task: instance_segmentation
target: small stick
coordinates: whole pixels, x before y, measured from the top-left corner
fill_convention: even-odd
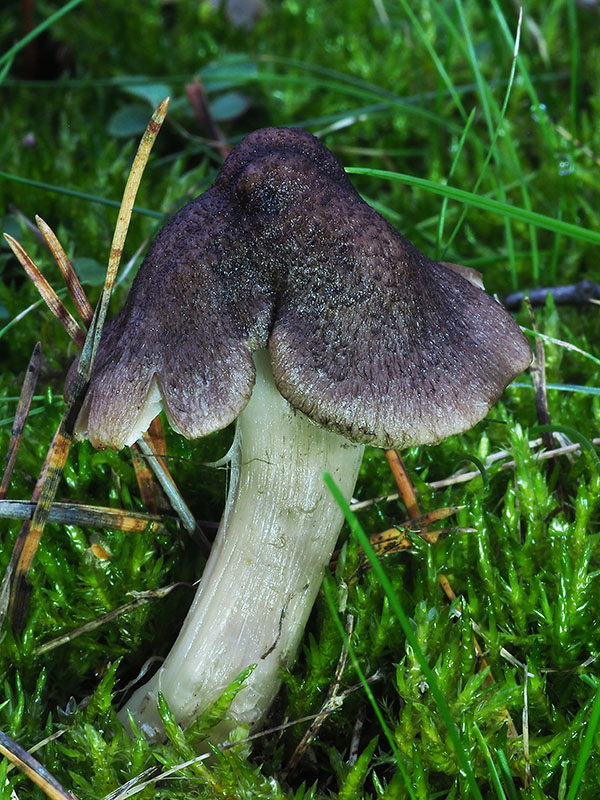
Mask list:
[[[399,490],[400,494],[411,519],[418,517],[421,515],[414,488],[411,482],[400,454],[397,450],[386,450],[385,455]]]
[[[149,524],[162,522],[161,516],[139,512],[83,504],[54,502],[51,507],[48,518],[49,523],[75,525],[92,528],[108,528],[133,533],[140,533],[147,529]],[[5,500],[0,500],[0,518],[31,520],[36,506],[35,501]]]
[[[452,485],[470,481],[481,476],[481,472],[478,470],[469,472],[461,472],[447,478],[427,483],[428,488],[439,489]],[[580,443],[573,443],[548,451],[543,451],[533,454],[534,460],[547,460],[559,455],[564,455],[580,451],[581,447]],[[357,512],[378,503],[394,501],[400,499],[400,494],[396,492],[351,504],[350,507],[353,512]],[[485,463],[486,467],[495,461],[508,456],[507,450],[489,457]],[[499,470],[504,470],[517,466],[513,460],[500,465]],[[593,445],[600,445],[600,436],[591,440]],[[530,447],[539,446],[540,440],[529,442]]]
[[[19,768],[33,783],[40,787],[51,800],[78,800],[74,794],[64,789],[61,785],[47,769],[29,753],[6,734],[0,731],[0,753]]]
[[[224,160],[229,154],[231,147],[226,144],[223,134],[215,120],[212,114],[209,101],[203,86],[199,79],[195,77],[193,83],[188,83],[185,87],[188,101],[198,121],[203,125],[214,148]]]
[[[23,432],[30,409],[40,370],[42,349],[41,342],[37,341],[29,362],[15,413],[8,450],[5,459],[5,467],[0,486],[0,500],[5,498],[9,487],[17,456]]]
[[[86,328],[90,326],[93,316],[93,309],[88,299],[76,273],[61,244],[52,229],[40,216],[36,215],[36,223],[58,265],[71,297]]]
[[[411,519],[414,520],[421,516],[421,511],[416,496],[416,492],[412,483],[400,454],[397,450],[385,450],[387,460],[399,490],[400,495]],[[438,537],[433,533],[428,533],[424,526],[420,532],[424,539],[430,543],[435,543]]]
[[[54,649],[98,628],[119,617],[151,601],[165,597],[178,587],[189,585],[182,583],[176,583],[159,589],[140,592],[130,592],[134,596],[132,600],[104,614],[99,617],[73,629],[35,648],[34,655],[41,655]]]
[[[326,718],[330,712],[340,707],[341,702],[338,696],[342,677],[346,666],[348,650],[344,642],[337,664],[333,680],[329,687],[327,695],[319,713],[304,734],[289,760],[285,772],[293,771],[299,764],[307,749],[313,741]],[[346,625],[346,638],[350,640],[354,627],[354,617],[348,614]]]
[[[178,514],[185,530],[193,536],[198,542],[207,556],[211,549],[211,544],[199,526],[163,461],[161,455],[154,451],[151,437],[146,432],[136,442],[144,456],[148,458],[156,477],[166,494],[174,511]]]
[[[551,425],[551,419],[548,408],[548,402],[546,386],[545,351],[543,342],[540,338],[536,337],[535,344],[535,354],[530,368],[530,372],[534,390],[535,406],[538,423],[543,426]],[[547,450],[553,450],[556,444],[552,433],[548,431],[542,432],[542,441]],[[531,327],[538,334],[538,329],[537,324],[530,300],[526,297],[525,302],[529,314]]]
[[[553,297],[556,305],[581,305],[600,298],[600,285],[591,279],[585,279],[576,284],[525,290],[507,295],[503,300],[503,305],[510,310],[518,310],[522,302],[527,298],[534,307],[544,306],[549,295]]]

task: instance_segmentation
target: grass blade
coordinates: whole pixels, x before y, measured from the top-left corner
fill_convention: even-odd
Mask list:
[[[366,678],[355,655],[354,650],[347,636],[342,623],[339,618],[336,606],[336,593],[332,579],[328,576],[324,582],[323,589],[332,617],[346,648],[366,694],[393,753],[396,759],[396,763],[401,773],[411,800],[416,800],[412,787],[410,778],[406,772],[392,733],[383,716]]]
[[[441,184],[415,176],[378,169],[368,168],[350,167],[345,170],[350,174],[362,175],[400,182],[410,186],[414,186],[442,196],[457,200],[462,203],[512,219],[547,230],[599,246],[600,242],[600,233],[535,212],[450,186]]]
[[[453,744],[459,766],[465,777],[473,797],[482,799],[471,764],[468,759],[466,751],[461,741],[460,734],[446,703],[433,672],[429,666],[408,619],[393,588],[362,527],[350,508],[347,502],[330,475],[325,472],[324,477],[325,482],[342,511],[353,534],[366,553],[373,570],[382,586],[407,640],[411,647],[432,693],[447,727],[448,732]]]
[[[600,721],[600,688],[596,694],[592,707],[589,721],[579,754],[572,779],[565,800],[576,800],[578,788],[591,752],[594,740]]]
[[[0,178],[42,190],[73,197],[77,199],[99,204],[115,208],[120,208],[120,202],[99,196],[60,186],[43,182],[4,172],[0,170]],[[163,221],[166,218],[164,214],[156,211],[136,206],[132,209],[137,213]]]
[[[503,788],[495,765],[488,746],[476,722],[473,722],[473,728],[477,741],[486,761],[491,781],[499,800],[507,800],[506,795]]]

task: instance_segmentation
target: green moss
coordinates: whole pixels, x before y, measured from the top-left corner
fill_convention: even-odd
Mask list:
[[[509,78],[517,16],[511,4],[419,2],[409,17],[405,3],[264,1],[265,14],[249,29],[237,28],[208,2],[107,3],[79,5],[18,56],[4,78],[0,151],[0,212],[3,228],[19,239],[57,289],[62,279],[30,222],[38,213],[54,228],[71,258],[94,260],[79,263],[91,301],[98,300],[98,270],[107,259],[119,201],[138,137],[126,129],[164,88],[172,95],[171,109],[142,183],[123,261],[159,229],[162,219],[208,185],[220,162],[186,101],[185,84],[201,74],[210,101],[227,109],[226,91],[242,94],[249,108],[219,122],[229,142],[262,125],[300,125],[318,133],[347,166],[382,168],[443,182],[597,231],[600,65],[592,12],[573,3],[527,4],[516,73],[504,115],[501,111]],[[411,550],[385,557],[385,570],[450,711],[482,797],[596,798],[600,772],[597,736],[584,746],[597,689],[600,477],[590,456],[576,454],[538,462],[529,446],[537,424],[532,390],[517,384],[476,429],[431,448],[414,448],[402,454],[424,510],[464,504],[450,524],[458,527],[433,546],[413,535]],[[37,646],[126,602],[129,593],[197,579],[204,557],[170,517],[158,528],[137,534],[48,525],[30,575],[31,607],[23,637],[0,632],[0,728],[28,748],[60,729],[62,736],[45,744],[36,757],[82,800],[97,800],[149,768],[169,769],[195,753],[204,723],[160,746],[127,737],[115,714],[124,688],[151,655],[166,653],[193,593],[184,587],[40,656]],[[346,797],[397,798],[476,797],[459,766],[442,713],[378,577],[370,570],[354,581],[359,551],[347,530],[336,574],[342,613],[353,617],[352,652],[339,690],[359,686],[324,723],[296,772],[286,773],[286,763],[309,723],[301,723],[184,768],[175,777],[148,784],[139,797],[305,798]],[[472,208],[448,201],[440,227],[442,199],[422,189],[361,174],[353,182],[422,250],[481,269],[491,292],[598,277],[597,252],[590,244]],[[42,371],[8,497],[29,498],[63,409],[63,378],[76,349],[40,302],[34,290],[4,243],[0,244],[0,452],[5,453],[19,389],[34,343],[44,342]],[[275,725],[320,711],[344,644],[328,604],[320,597],[298,656],[268,722]],[[58,498],[137,510],[143,508],[129,455],[95,451],[86,443],[73,446]],[[226,474],[202,465],[220,458],[231,444],[231,430],[192,444],[166,430],[171,469],[196,518],[215,524],[223,508]],[[535,313],[539,331],[597,356],[597,307],[563,308],[550,302]],[[548,389],[551,421],[591,440],[598,435],[600,396]],[[546,371],[549,384],[598,387],[599,364],[556,344],[546,343]],[[367,450],[356,494],[360,501],[396,491],[383,453]],[[516,467],[487,466],[488,488],[480,478],[434,491],[428,484],[503,449]],[[369,535],[407,519],[402,503],[382,501],[359,513]],[[43,797],[26,778],[1,762],[0,796]],[[3,51],[23,36],[21,4],[13,1],[0,19]],[[0,571],[4,571],[21,523],[2,521]],[[524,790],[523,708],[527,707],[532,788]],[[369,686],[393,740],[389,742],[361,684],[360,674],[378,678]],[[121,305],[140,258],[114,296],[114,310]],[[61,7],[50,0],[35,9],[37,23]],[[459,597],[451,605],[439,587],[443,573]],[[484,673],[472,637],[473,627],[489,667]],[[105,561],[92,556],[95,541],[110,553]],[[359,737],[356,760],[349,759],[352,736]],[[508,736],[507,714],[517,727],[517,739]]]

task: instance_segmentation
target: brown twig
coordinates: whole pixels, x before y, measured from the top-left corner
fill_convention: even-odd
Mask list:
[[[191,107],[196,117],[205,130],[215,149],[223,160],[229,155],[231,147],[226,144],[224,135],[215,120],[212,114],[209,101],[203,86],[199,79],[195,77],[193,82],[186,84],[186,93]]]
[[[412,483],[400,454],[397,450],[385,450],[387,460],[399,490],[399,494],[404,504],[411,519],[415,520],[422,515],[416,496],[416,492]],[[429,534],[424,525],[420,532],[427,542],[434,543],[437,539],[434,534]]]
[[[46,768],[22,747],[0,730],[0,753],[19,768],[33,783],[40,787],[51,800],[78,800],[72,792],[65,790],[62,786]]]
[[[62,275],[71,297],[87,330],[90,326],[93,318],[93,309],[88,299],[76,273],[61,244],[51,228],[40,216],[36,215],[36,223],[60,269]]]
[[[22,246],[10,234],[4,233],[4,237],[16,257],[36,287],[42,298],[68,334],[81,350],[85,340],[85,333],[63,303]]]
[[[386,450],[385,455],[397,485],[404,504],[411,519],[418,517],[421,513],[416,497],[416,493],[408,475],[406,468],[398,450]]]
[[[477,470],[468,472],[459,472],[447,478],[429,482],[427,486],[432,489],[441,489],[453,485],[471,481],[477,478],[481,478],[481,472]],[[559,456],[578,452],[582,449],[580,443],[573,443],[548,451],[542,451],[533,454],[534,460],[547,460]],[[401,495],[397,492],[353,503],[349,506],[355,512],[361,511],[376,504],[398,500]],[[497,461],[510,455],[508,451],[502,451],[487,458],[485,462],[486,467],[490,466]],[[515,460],[499,465],[499,471],[516,467]],[[528,443],[530,447],[536,447],[541,444],[541,440],[534,440]],[[600,436],[591,440],[593,445],[600,445]]]
[[[285,772],[291,772],[298,766],[306,751],[317,735],[319,730],[330,712],[340,707],[339,691],[343,674],[346,666],[348,650],[344,642],[337,664],[333,679],[330,685],[324,702],[319,713],[304,734],[289,760]],[[348,615],[346,625],[346,636],[348,640],[351,638],[354,627],[354,619],[353,615]]]
[[[160,523],[163,518],[157,515],[83,504],[56,502],[51,506],[47,522],[58,524],[76,525],[92,528],[106,528],[133,533],[140,533],[147,529],[148,525]],[[0,500],[0,518],[31,520],[36,506],[36,501]]]
[[[543,340],[536,336],[534,357],[530,369],[530,373],[534,390],[535,405],[538,422],[541,426],[547,426],[551,424],[551,418],[549,412],[546,385],[545,353]],[[543,431],[542,436],[542,441],[547,450],[555,449],[555,443],[553,435],[550,431]],[[528,297],[525,301],[533,331],[538,334],[537,321]]]
[[[149,602],[165,597],[175,589],[181,586],[189,586],[179,582],[159,589],[140,592],[131,592],[134,596],[132,600],[108,612],[93,620],[75,628],[37,647],[34,651],[36,655],[41,655],[54,649],[98,628],[119,617]]]

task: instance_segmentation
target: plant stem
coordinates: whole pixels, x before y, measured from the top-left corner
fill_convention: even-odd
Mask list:
[[[290,405],[275,388],[267,352],[255,353],[257,376],[251,400],[238,419],[237,444],[232,467],[232,481],[224,515],[198,591],[179,636],[161,668],[147,684],[136,691],[126,706],[148,738],[159,739],[165,735],[157,709],[157,692],[162,692],[180,725],[187,726],[250,664],[258,665],[230,707],[230,722],[219,727],[213,739],[223,738],[238,724],[253,726],[260,722],[280,687],[280,670],[293,659],[341,528],[343,515],[324,483],[322,474],[329,471],[348,500],[354,488],[364,448],[317,426]]]

